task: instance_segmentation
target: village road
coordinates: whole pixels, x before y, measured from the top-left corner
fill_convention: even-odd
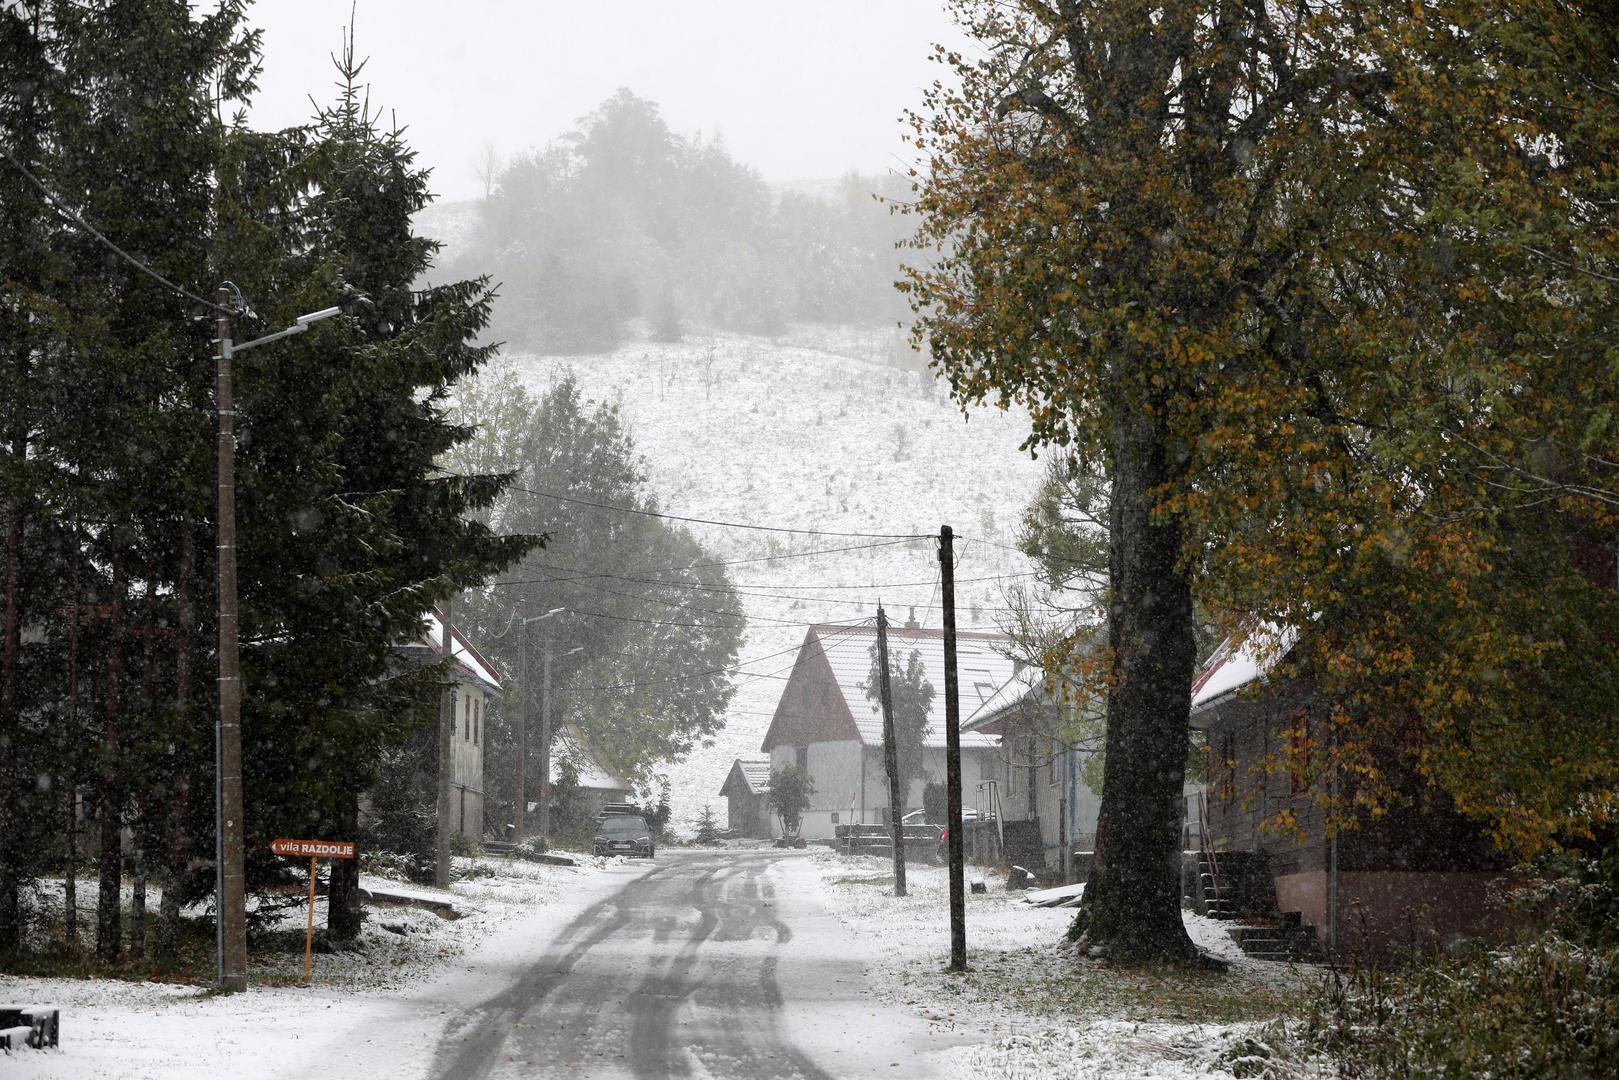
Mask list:
[[[620,891],[586,909],[556,936],[517,981],[484,1000],[442,1042],[432,1073],[441,1080],[573,1077],[815,1078],[916,1075],[908,1042],[937,1045],[910,1015],[893,1015],[861,997],[865,965],[844,946],[836,921],[802,890],[804,856],[775,850],[716,853],[662,852],[652,871],[629,880]]]

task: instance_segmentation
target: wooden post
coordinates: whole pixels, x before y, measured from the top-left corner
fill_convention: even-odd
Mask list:
[[[313,911],[315,899],[317,872],[317,858],[312,856],[310,861],[308,904],[307,909],[305,986],[310,985],[311,979],[312,949]]]
[[[953,534],[949,525],[941,526],[939,545],[944,632],[943,637],[944,650],[946,727],[949,894],[951,926],[951,959],[949,971],[966,971],[965,897],[960,745],[960,728],[953,565]]]
[[[540,775],[538,810],[539,832],[543,846],[548,849],[551,841],[549,804],[550,788],[550,749],[552,730],[551,636],[545,634],[542,658],[542,678],[543,690],[538,767]]]
[[[449,888],[451,875],[450,840],[452,807],[453,757],[453,739],[455,723],[455,704],[454,700],[455,670],[453,655],[452,617],[453,595],[445,599],[442,626],[442,645],[446,676],[448,684],[442,693],[437,747],[438,773],[435,885],[443,890]]]
[[[892,709],[890,674],[887,645],[887,621],[883,606],[879,604],[877,616],[877,640],[880,671],[879,686],[884,728],[884,754],[888,781],[891,843],[893,848],[894,895],[900,897],[907,896],[906,869],[902,819],[904,805],[899,771],[897,742]]]
[[[245,990],[247,975],[240,714],[242,693],[239,660],[234,469],[235,440],[232,388],[231,293],[222,286],[217,294],[219,353],[216,374],[218,516],[218,718],[216,730],[216,877],[217,989],[225,993]]]
[[[519,676],[515,707],[515,721],[517,745],[515,814],[515,842],[522,843],[526,829],[527,776],[526,771],[527,745],[527,707],[529,686],[527,680],[527,620],[523,617],[524,605],[520,598],[518,605],[519,633]]]

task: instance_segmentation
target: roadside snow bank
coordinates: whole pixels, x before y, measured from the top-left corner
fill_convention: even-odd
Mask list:
[[[1035,907],[1004,891],[1004,880],[989,874],[987,894],[967,894],[968,974],[945,973],[949,957],[948,880],[942,867],[908,866],[908,897],[894,898],[887,860],[822,852],[812,856],[825,906],[838,913],[856,949],[866,958],[868,991],[877,1000],[905,1005],[926,1020],[968,1038],[942,1056],[950,1075],[975,1078],[1124,1077],[1160,1080],[1230,1075],[1219,1063],[1232,1041],[1287,1013],[1314,976],[1314,969],[1254,960],[1241,953],[1220,922],[1187,914],[1187,929],[1195,942],[1230,964],[1228,972],[1122,970],[1080,958],[1064,939],[1073,910]]]
[[[99,979],[0,977],[0,999],[56,1005],[62,1009],[61,1049],[16,1051],[5,1062],[5,1077],[71,1080],[265,1080],[327,1074],[411,1080],[425,1075],[433,1059],[422,1047],[486,994],[493,980],[514,978],[576,913],[650,868],[582,859],[579,867],[560,867],[502,858],[457,859],[458,880],[449,892],[461,917],[451,920],[413,907],[370,906],[362,935],[352,950],[315,954],[313,986],[302,988],[303,951],[255,955],[247,993],[221,997],[196,987]],[[444,896],[443,891],[421,886],[398,886],[423,895]],[[324,924],[324,901],[317,903],[316,926]]]

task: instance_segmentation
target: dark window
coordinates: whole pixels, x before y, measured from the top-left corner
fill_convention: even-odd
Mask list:
[[[795,752],[796,764],[798,768],[807,770],[809,747],[807,745],[795,747]]]
[[[1290,793],[1296,794],[1306,791],[1310,785],[1312,744],[1308,711],[1301,710],[1293,715],[1293,724],[1286,732],[1285,744],[1290,763],[1291,782]]]
[[[451,690],[450,695],[450,710],[451,730],[452,738],[457,732],[456,728],[457,722],[456,714],[457,700],[456,691]]]
[[[836,825],[840,823],[840,816],[839,812],[832,812],[830,816],[830,822],[832,825]]]
[[[1219,758],[1216,763],[1218,780],[1217,795],[1221,800],[1228,802],[1233,801],[1235,796],[1235,773],[1236,769],[1234,735],[1227,733],[1221,737]]]
[[[463,721],[463,740],[468,741],[471,737],[472,709],[472,699],[469,694],[464,700]]]
[[[481,698],[474,701],[472,742],[477,746],[480,742],[481,726]]]

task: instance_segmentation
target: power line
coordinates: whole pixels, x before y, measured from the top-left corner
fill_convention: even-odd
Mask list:
[[[864,551],[902,545],[917,542],[913,539],[893,540],[878,543],[842,546],[802,552],[788,552],[775,555],[696,563],[664,567],[642,571],[648,574],[675,573],[698,569],[723,567],[789,559],[818,557],[822,555],[855,551]],[[576,577],[561,579],[515,579],[491,583],[493,587],[545,581],[580,580],[617,576],[603,572],[590,572],[582,569],[551,564],[537,563],[535,565],[572,573],[576,573]],[[655,579],[623,578],[621,580],[645,581]],[[668,584],[683,584],[671,580]]]
[[[597,686],[569,687],[565,692],[608,691],[634,689],[685,682],[720,674],[737,673],[746,678],[775,677],[771,674],[742,672],[742,667],[801,650],[802,643],[789,648],[739,661],[735,664],[692,674],[665,679],[652,680]],[[871,622],[870,617],[844,626],[842,632],[847,634]],[[793,665],[777,670],[788,670],[796,665],[796,660]]]
[[[869,591],[891,588],[917,588],[938,583],[934,580],[826,585],[801,585],[789,583],[751,585],[745,582],[740,585],[682,581],[605,573],[588,573],[575,567],[537,562],[538,567],[576,576],[522,579],[513,579],[500,584],[565,583],[588,579],[606,579],[648,585],[687,589],[700,592],[731,593],[738,595],[771,596],[779,594],[758,592],[760,590]],[[1017,573],[957,579],[963,584],[1031,577],[1033,573]],[[822,599],[817,597],[798,597],[780,593],[780,599]]]
[[[34,185],[57,210],[131,265],[177,294],[194,301],[213,311],[235,315],[234,311],[202,297],[167,278],[155,270],[145,261],[127,252],[88,222],[47,186],[14,156],[7,147],[0,143],[0,153]]]
[[[930,534],[886,534],[850,531],[822,530],[735,522],[686,516],[577,498],[541,490],[510,485],[504,490],[521,492],[566,503],[581,505],[624,513],[682,522],[748,530],[806,535],[904,541],[928,539]]]

